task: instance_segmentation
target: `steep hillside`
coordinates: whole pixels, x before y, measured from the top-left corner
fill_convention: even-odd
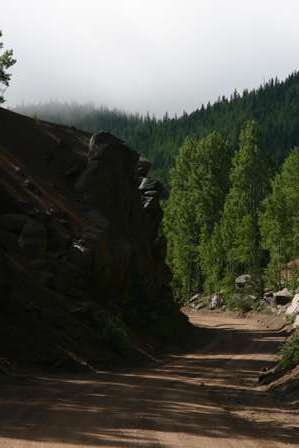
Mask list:
[[[177,118],[170,118],[166,113],[162,120],[147,116],[132,115],[117,111],[104,108],[97,109],[90,106],[81,106],[74,104],[61,104],[29,105],[18,108],[22,113],[57,122],[74,125],[80,128],[94,132],[99,129],[109,130],[121,138],[125,139],[132,148],[139,148],[153,163],[153,168],[156,174],[167,180],[170,166],[171,167],[180,147],[187,136],[204,137],[213,131],[219,131],[229,138],[233,147],[236,147],[240,130],[243,126],[245,121],[255,119],[262,128],[264,149],[272,159],[274,165],[279,165],[287,155],[290,149],[299,144],[299,72],[289,75],[285,81],[271,80],[257,89],[250,91],[246,90],[241,94],[235,91],[229,98],[223,97],[213,104],[202,106],[190,114],[186,113]]]
[[[174,302],[169,284],[171,275],[164,261],[166,244],[158,232],[162,214],[159,203],[159,196],[163,189],[160,183],[148,177],[150,164],[138,154],[108,132],[100,134],[92,152],[88,153],[90,134],[68,127],[37,121],[0,108],[0,369],[11,364],[47,366],[98,365],[118,357],[127,357],[151,348],[161,340],[173,340],[185,325],[185,321]]]

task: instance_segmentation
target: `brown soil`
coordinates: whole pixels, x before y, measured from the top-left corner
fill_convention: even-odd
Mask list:
[[[273,367],[276,359],[275,353],[285,334],[280,321],[269,317],[251,316],[243,319],[227,314],[203,312],[189,315],[194,325],[200,324],[194,337],[193,353],[172,355],[169,360],[153,367],[119,372],[99,372],[93,376],[46,376],[17,378],[13,380],[9,377],[1,379],[0,418],[0,448],[18,448],[107,447],[179,447],[214,448],[287,447],[299,445],[299,412],[295,405],[280,400],[280,396],[266,392],[256,384],[261,369]]]

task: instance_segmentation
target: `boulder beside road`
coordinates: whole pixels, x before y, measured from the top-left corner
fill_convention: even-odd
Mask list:
[[[296,314],[295,315],[299,314],[299,294],[296,294],[292,300],[291,304],[288,307],[285,314],[290,315]]]

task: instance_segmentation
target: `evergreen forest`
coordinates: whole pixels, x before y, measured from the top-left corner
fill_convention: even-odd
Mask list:
[[[128,113],[103,107],[98,108],[91,104],[85,105],[62,103],[56,103],[24,105],[17,107],[18,112],[41,119],[72,126],[91,132],[95,132],[102,129],[111,132],[124,140],[133,148],[141,152],[152,161],[155,175],[166,181],[169,179],[169,172],[182,145],[187,137],[203,138],[214,131],[220,132],[230,140],[232,148],[237,149],[241,129],[246,121],[255,120],[262,130],[261,146],[269,155],[271,161],[275,168],[280,165],[291,148],[299,144],[299,72],[295,72],[283,81],[273,79],[256,89],[251,91],[246,90],[241,94],[236,91],[228,98],[224,97],[220,98],[213,104],[203,105],[191,113],[185,113],[181,116],[171,118],[167,112],[160,120],[153,116]]]
[[[168,262],[173,272],[173,287],[178,301],[185,301],[197,292],[213,293],[222,290],[230,298],[235,278],[242,274],[250,274],[254,281],[256,295],[261,294],[266,284],[278,287],[284,284],[283,271],[289,262],[299,257],[299,184],[298,180],[299,164],[299,131],[299,73],[293,73],[285,81],[271,80],[253,91],[235,92],[228,98],[223,97],[213,104],[208,104],[191,113],[172,118],[166,113],[162,119],[87,105],[53,103],[18,107],[18,111],[37,118],[69,125],[88,131],[108,130],[123,139],[132,147],[142,152],[153,163],[153,174],[169,185],[170,196],[165,208],[163,229],[168,241]]]

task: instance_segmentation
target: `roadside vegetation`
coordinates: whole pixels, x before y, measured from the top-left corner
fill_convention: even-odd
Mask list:
[[[227,304],[234,308],[238,303],[245,308],[259,307],[256,299],[262,298],[265,285],[278,288],[293,283],[294,290],[298,286],[296,272],[285,272],[287,263],[299,255],[299,190],[298,185],[299,149],[293,149],[277,172],[273,170],[262,148],[262,134],[258,123],[250,121],[246,123],[241,131],[238,149],[235,153],[221,134],[212,134],[205,139],[187,140],[181,150],[170,176],[171,193],[165,212],[164,228],[169,244],[168,259],[174,275],[173,286],[177,296],[185,301],[198,291],[208,295],[222,291],[227,300]],[[249,274],[251,279],[250,290],[234,295],[235,278],[243,274]]]
[[[13,56],[13,50],[3,50],[4,45],[2,41],[2,32],[0,29],[0,105],[5,102],[4,95],[5,91],[9,85],[11,78],[11,74],[8,70],[16,63],[16,61]]]
[[[284,369],[288,370],[294,367],[299,364],[299,331],[297,330],[286,342],[282,347],[280,353],[282,357],[280,362],[279,364],[282,369]]]

